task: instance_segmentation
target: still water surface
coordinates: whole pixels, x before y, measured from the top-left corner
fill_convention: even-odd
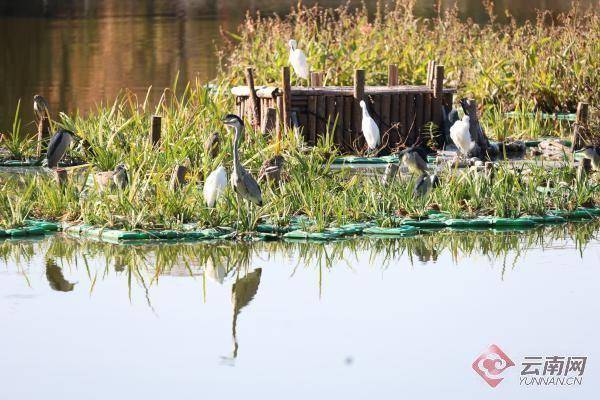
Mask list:
[[[138,246],[121,246],[54,236],[35,241],[4,241],[0,243],[0,341],[3,345],[0,370],[3,399],[209,398],[318,399],[413,398],[594,399],[600,389],[599,299],[600,265],[600,226],[596,223],[518,233],[440,233],[399,240],[350,240],[326,244],[276,243],[214,243]],[[589,357],[582,386],[537,388],[518,386],[523,356],[580,355]],[[498,344],[517,365],[504,372],[505,380],[493,390],[470,367],[476,357],[492,343]]]
[[[217,71],[218,62],[214,51],[221,41],[220,29],[234,31],[246,12],[260,11],[263,15],[285,14],[296,1],[288,0],[254,0],[250,1],[224,0],[138,0],[134,1],[104,0],[71,1],[67,0],[22,1],[0,0],[0,81],[2,88],[0,99],[0,131],[8,131],[11,127],[18,100],[22,98],[22,113],[25,124],[33,119],[31,102],[34,94],[40,93],[50,101],[52,116],[56,118],[60,110],[71,114],[77,109],[87,111],[100,101],[113,98],[125,87],[143,95],[150,85],[154,88],[154,98],[158,97],[164,87],[171,87],[178,73],[181,80],[185,82],[198,78],[202,81],[213,79]],[[562,12],[570,7],[570,2],[561,0],[496,0],[497,11],[503,16],[505,8],[521,20],[534,17],[536,8]],[[485,12],[480,0],[445,0],[440,3],[444,9],[457,5],[461,15],[480,21],[485,20]],[[423,16],[433,15],[434,0],[417,0],[416,12]],[[346,1],[320,0],[320,4],[333,7]],[[365,4],[373,10],[377,0],[366,0]],[[34,124],[25,126],[26,133],[35,130]],[[594,0],[581,0],[582,5],[590,5]],[[353,0],[349,4],[360,5],[361,1]],[[309,0],[302,3],[310,5],[316,2]]]

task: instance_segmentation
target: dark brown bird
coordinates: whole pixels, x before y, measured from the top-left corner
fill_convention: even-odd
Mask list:
[[[217,157],[220,151],[220,147],[221,147],[219,134],[218,132],[214,132],[213,134],[209,136],[205,143],[205,153],[210,155],[213,159]]]
[[[281,155],[277,155],[270,159],[264,161],[259,172],[258,181],[260,182],[264,180],[271,182],[278,183],[281,179],[282,172],[283,168],[284,159]]]
[[[35,94],[33,101],[34,99],[33,106],[34,112],[38,121],[42,119],[42,117],[48,117],[49,119],[49,107],[47,102],[44,97],[38,94]]]

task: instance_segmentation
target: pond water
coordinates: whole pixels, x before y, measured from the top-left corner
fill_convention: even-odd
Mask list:
[[[0,98],[0,133],[11,129],[18,100],[22,100],[22,112],[26,132],[34,131],[32,108],[32,96],[38,92],[48,99],[53,117],[60,111],[72,113],[78,110],[87,111],[100,101],[113,98],[125,87],[143,96],[150,85],[154,88],[154,98],[158,97],[164,87],[171,87],[178,73],[181,80],[186,82],[197,77],[202,81],[208,81],[216,75],[218,61],[215,55],[215,47],[221,40],[220,29],[234,30],[247,11],[260,11],[264,16],[274,13],[285,14],[296,0],[255,0],[242,2],[231,0],[141,0],[124,2],[117,0],[35,0],[26,1],[0,0],[0,41],[3,49],[0,58],[0,80],[3,92]],[[521,20],[533,17],[537,8],[555,11],[568,9],[571,2],[560,0],[505,0],[496,2],[500,15],[505,8]],[[457,4],[461,15],[478,21],[485,20],[485,12],[480,0],[441,1],[444,8]],[[433,13],[434,0],[417,0],[417,14],[427,16]],[[335,6],[346,1],[320,0],[320,5]],[[373,9],[377,0],[365,0],[368,6]],[[590,5],[594,0],[581,0],[582,5]],[[350,4],[361,5],[362,1],[352,0]],[[312,4],[316,1],[308,0],[303,4]]]
[[[3,346],[0,368],[3,398],[28,399],[51,398],[251,398],[278,399],[395,397],[465,399],[488,395],[505,399],[593,399],[600,389],[599,301],[600,263],[599,222],[538,229],[526,232],[442,232],[398,240],[354,239],[325,244],[270,242],[238,243],[193,243],[132,246],[107,244],[54,235],[38,240],[6,240],[0,243],[0,342]],[[519,378],[525,356],[588,356],[581,386],[521,387]],[[501,373],[504,380],[493,390],[472,368],[473,361],[491,344],[497,344],[516,365]]]

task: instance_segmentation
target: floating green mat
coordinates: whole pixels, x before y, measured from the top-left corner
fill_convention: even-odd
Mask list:
[[[403,219],[400,223],[404,226],[409,226],[417,228],[425,228],[429,229],[446,228],[446,219],[444,215],[435,216],[431,216],[426,219],[417,219],[407,218]]]
[[[419,230],[415,227],[408,225],[404,225],[402,226],[393,228],[377,227],[376,226],[367,228],[363,230],[363,234],[384,237],[403,237],[414,236],[418,234]]]
[[[461,219],[459,218],[451,218],[445,220],[445,225],[454,228],[488,228],[493,225],[492,221],[488,218]]]
[[[535,215],[531,216],[526,216],[526,218],[528,218],[539,224],[555,224],[562,223],[566,222],[566,219],[556,215],[548,215],[540,216]]]
[[[43,235],[47,232],[43,229],[38,227],[28,226],[30,227],[25,227],[8,229],[4,230],[0,229],[0,237],[13,237],[34,236],[38,236]]]
[[[390,156],[374,157],[345,156],[336,158],[333,163],[336,164],[381,164],[394,163],[399,161],[399,157],[395,155],[388,155]]]
[[[286,226],[281,226],[265,223],[264,224],[260,224],[256,226],[256,231],[260,233],[271,234],[284,234],[296,229],[298,229],[298,227],[294,227],[290,225]]]
[[[301,230],[293,230],[283,235],[283,238],[287,239],[298,240],[328,241],[337,239],[341,237],[342,235],[333,231],[313,232],[309,232]]]
[[[26,220],[24,221],[27,226],[38,227],[44,230],[44,231],[53,232],[59,231],[61,228],[61,224],[56,222],[45,221],[37,220]]]
[[[576,114],[566,113],[556,113],[552,114],[548,113],[537,113],[529,112],[531,113],[518,112],[514,111],[505,113],[506,116],[511,117],[519,116],[540,117],[543,119],[549,119],[563,121],[570,121],[572,122],[576,121]]]
[[[117,230],[113,229],[99,228],[87,225],[77,225],[75,226],[68,226],[64,228],[65,232],[76,236],[89,237],[93,237],[102,240],[115,242],[126,241],[163,240],[175,240],[179,239],[198,240],[225,239],[235,237],[235,229],[224,227],[203,229],[199,230],[179,231],[169,230],[133,231]]]
[[[561,217],[567,220],[586,220],[593,219],[596,215],[586,209],[579,209],[574,211],[554,210],[549,214]]]
[[[22,161],[20,160],[7,160],[5,161],[0,161],[0,167],[29,167],[40,166],[41,164],[41,160]]]
[[[536,225],[536,221],[532,219],[527,217],[511,218],[491,217],[490,220],[494,228],[501,227],[532,227]]]

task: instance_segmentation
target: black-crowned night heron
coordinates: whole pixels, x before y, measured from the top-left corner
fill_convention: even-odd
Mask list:
[[[432,188],[439,186],[440,182],[438,177],[436,174],[430,175],[426,173],[422,173],[419,177],[416,182],[415,186],[413,190],[413,195],[416,197],[424,197],[430,192]]]
[[[230,181],[232,187],[238,198],[238,223],[240,215],[240,197],[261,207],[263,203],[261,190],[256,180],[245,170],[240,161],[239,156],[239,145],[244,133],[244,125],[242,120],[237,115],[231,114],[227,114],[223,120],[224,124],[234,129],[233,148],[233,169]]]
[[[45,98],[38,94],[36,94],[33,99],[33,107],[34,113],[38,121],[42,119],[44,117],[49,117],[49,107],[47,102]]]
[[[581,150],[575,152],[583,155],[584,159],[587,159],[591,161],[591,165],[593,170],[596,171],[600,171],[600,154],[596,148],[590,147],[588,147]]]
[[[74,138],[74,134],[70,131],[60,128],[52,138],[49,143],[46,156],[47,162],[47,166],[52,169],[57,167],[59,162],[65,155],[67,150],[71,144]]]
[[[420,174],[424,173],[428,170],[427,159],[427,151],[420,147],[408,147],[397,154],[401,157],[402,163],[408,168],[410,172]]]
[[[219,133],[215,132],[209,136],[206,141],[204,149],[206,154],[211,155],[209,156],[213,159],[217,157],[220,151],[220,140]]]
[[[127,187],[129,183],[129,179],[127,171],[127,167],[123,164],[118,164],[113,172],[113,176],[112,178],[115,185],[118,189],[123,190]]]

